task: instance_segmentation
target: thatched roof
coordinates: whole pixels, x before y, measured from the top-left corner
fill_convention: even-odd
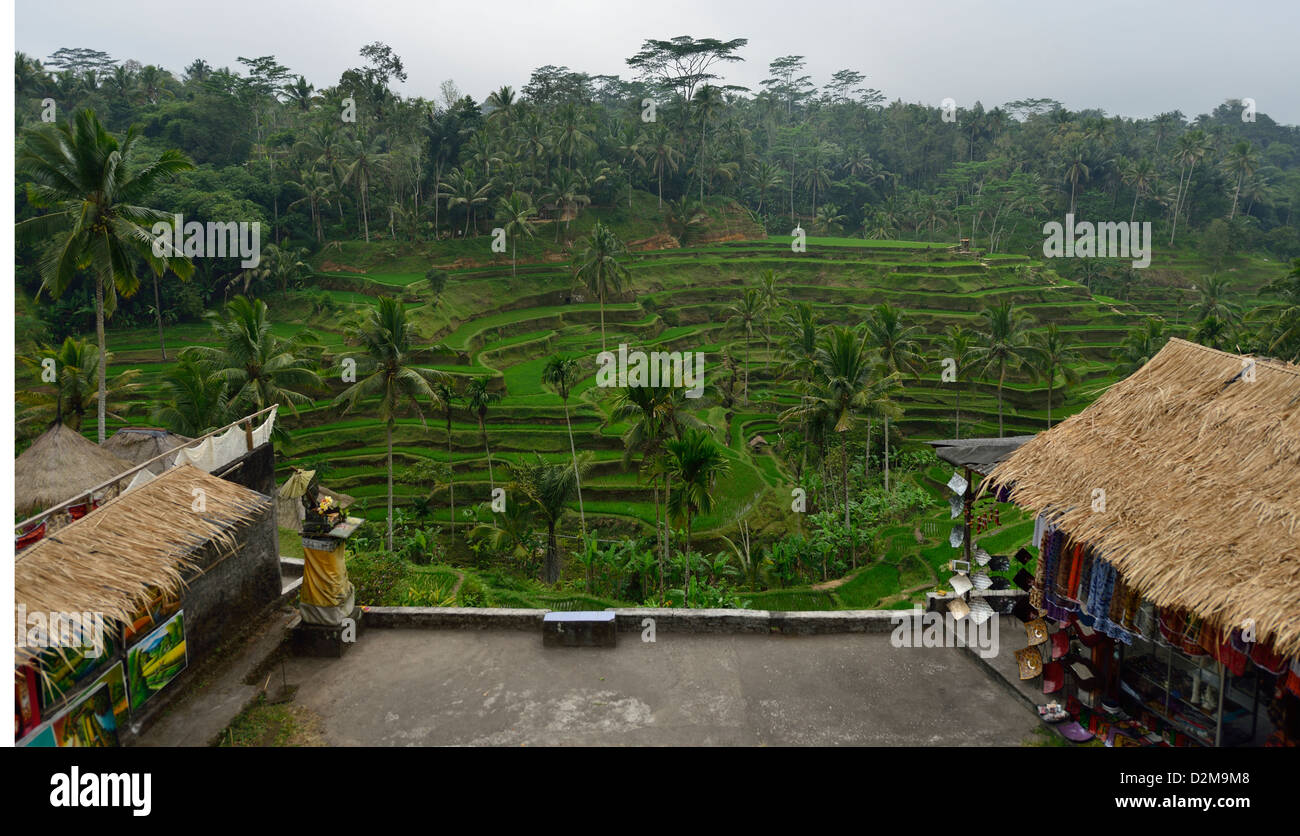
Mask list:
[[[1271,640],[1276,650],[1288,656],[1300,655],[1300,366],[1275,361],[1255,360],[1251,383],[1242,368],[1247,359],[1174,338],[1134,375],[1114,385],[1091,406],[1026,443],[995,469],[983,486],[1011,485],[1011,500],[1024,507],[1045,512],[1065,531],[1103,551],[1125,579],[1156,605],[1188,609],[1224,632],[1253,618],[1260,641]],[[1105,510],[1093,510],[1095,490],[1104,490]]]
[[[26,516],[59,504],[130,469],[131,463],[92,442],[62,423],[56,423],[38,438],[14,461],[15,497],[15,511],[20,516]]]
[[[106,619],[130,620],[155,590],[171,596],[180,594],[196,550],[214,540],[224,550],[238,546],[234,530],[268,508],[271,498],[185,464],[175,468],[131,492],[110,501],[93,513],[53,533],[14,558],[15,605],[25,604],[28,612],[101,612]],[[203,490],[204,510],[195,511],[196,489]]]
[[[141,464],[194,440],[185,436],[173,433],[165,429],[128,427],[121,429],[103,442],[100,446],[134,465]],[[147,469],[156,475],[161,474],[173,463],[175,457],[166,457],[154,462]]]

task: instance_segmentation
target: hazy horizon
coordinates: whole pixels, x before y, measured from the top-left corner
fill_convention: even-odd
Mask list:
[[[124,0],[111,7],[79,6],[74,17],[61,4],[18,0],[14,48],[42,60],[63,46],[104,50],[115,59],[160,65],[178,76],[194,58],[242,70],[236,58],[271,55],[318,87],[334,86],[345,69],[363,64],[357,50],[373,40],[388,43],[405,62],[409,80],[392,86],[403,95],[439,99],[439,85],[449,78],[478,102],[503,84],[521,89],[533,69],[550,63],[595,75],[636,76],[625,63],[645,39],[677,36],[749,38],[740,62],[719,69],[724,81],[758,91],[773,58],[804,54],[812,82],[821,88],[837,69],[857,69],[890,100],[936,105],[949,96],[965,109],[980,100],[986,109],[1022,98],[1054,98],[1071,110],[1103,109],[1108,115],[1139,118],[1179,109],[1188,119],[1211,112],[1227,99],[1254,98],[1258,111],[1285,125],[1300,125],[1300,97],[1294,93],[1291,36],[1300,29],[1300,5],[1282,0],[1244,0],[1231,6],[1239,32],[1225,29],[1221,3],[1199,0],[1135,8],[1118,0],[1098,0],[1087,20],[1117,22],[1109,27],[1080,22],[1078,9],[1009,0],[990,0],[973,16],[959,0],[875,3],[809,2],[792,11],[774,4],[722,0],[705,8],[675,0],[655,4],[649,15],[610,13],[610,5],[584,0],[539,4],[509,0],[490,8],[443,2],[395,2],[364,8],[338,1],[266,3],[233,0],[218,7],[168,6],[165,29],[140,26],[139,21],[157,15],[158,5]]]

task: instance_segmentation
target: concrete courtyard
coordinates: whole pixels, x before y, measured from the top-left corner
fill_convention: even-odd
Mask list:
[[[640,633],[620,633],[618,648],[543,648],[539,632],[496,630],[369,629],[342,659],[291,658],[287,664],[288,682],[299,686],[295,702],[320,716],[326,744],[382,746],[449,745],[770,745],[975,746],[1018,745],[1030,739],[1038,719],[960,649],[894,649],[885,633],[800,636],[659,633],[655,643],[642,643]]]

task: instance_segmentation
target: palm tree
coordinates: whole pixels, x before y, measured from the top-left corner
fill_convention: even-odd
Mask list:
[[[761,316],[763,307],[761,291],[755,288],[745,288],[739,301],[731,305],[726,309],[732,314],[725,323],[735,326],[745,334],[744,360],[744,397],[748,402],[749,364],[749,351],[753,333],[753,327],[756,320]]]
[[[1157,317],[1150,317],[1141,325],[1129,332],[1123,343],[1112,351],[1112,356],[1117,362],[1117,371],[1122,375],[1128,375],[1145,365],[1165,344],[1170,339],[1165,330],[1165,321]]]
[[[988,375],[996,370],[999,425],[999,437],[1003,437],[1003,388],[1007,372],[1016,368],[1022,363],[1027,355],[1027,336],[1026,332],[1028,317],[1015,310],[1010,300],[986,308],[982,313],[982,329],[978,332],[980,341],[972,350],[972,356],[982,368],[983,374]]]
[[[1136,208],[1140,199],[1154,189],[1158,181],[1158,171],[1150,159],[1143,158],[1135,162],[1126,160],[1121,170],[1121,177],[1124,182],[1134,188],[1134,201],[1131,209],[1130,222],[1135,218]]]
[[[477,188],[470,176],[458,169],[453,169],[447,176],[443,184],[444,191],[440,192],[438,197],[447,199],[448,209],[462,205],[466,207],[466,222],[463,234],[467,238],[474,213],[474,207],[487,202],[490,189],[489,184]]]
[[[646,139],[647,159],[658,180],[658,205],[661,210],[663,206],[663,179],[665,171],[673,172],[677,170],[681,155],[672,144],[673,138],[667,125],[663,123],[656,123],[655,127],[651,129]]]
[[[382,172],[388,157],[383,151],[384,138],[381,136],[356,138],[345,149],[346,159],[342,183],[346,184],[351,183],[357,188],[365,241],[369,243],[369,195],[371,184],[377,174]]]
[[[666,441],[667,462],[666,466],[677,484],[677,490],[669,499],[669,511],[686,520],[686,573],[684,587],[684,606],[689,607],[690,573],[689,559],[693,521],[699,514],[711,512],[713,505],[712,492],[717,479],[729,472],[730,464],[723,450],[706,430],[687,428],[681,437]]]
[[[614,231],[597,220],[590,234],[580,245],[580,253],[574,258],[573,267],[575,278],[582,282],[590,292],[598,297],[600,304],[600,317],[603,352],[606,348],[604,311],[606,300],[611,292],[621,291],[622,282],[628,278],[630,271],[618,260],[625,252],[625,247]]]
[[[37,424],[43,428],[58,420],[80,433],[86,415],[98,398],[96,378],[99,362],[99,350],[93,343],[68,336],[56,350],[51,346],[40,346],[20,359],[40,377],[45,371],[44,360],[54,360],[53,391],[37,386],[22,386],[15,390],[15,399],[26,407],[15,416],[15,425]],[[106,415],[115,420],[124,420],[118,412],[127,406],[126,399],[142,387],[136,381],[140,373],[139,369],[128,369],[108,381]]]
[[[1176,142],[1174,157],[1180,166],[1180,180],[1173,207],[1173,220],[1169,245],[1173,245],[1179,216],[1191,187],[1191,181],[1196,165],[1210,151],[1204,132],[1199,130],[1194,130],[1179,136]],[[1184,183],[1184,170],[1186,170],[1186,182]],[[1183,213],[1190,217],[1190,210]]]
[[[485,423],[487,412],[490,405],[501,399],[501,394],[489,390],[492,378],[486,375],[472,379],[466,387],[465,398],[468,407],[476,415],[486,453],[489,472],[490,488],[495,493],[495,486],[493,473],[492,460]]]
[[[137,147],[141,134],[132,126],[121,143],[107,131],[90,109],[78,111],[71,123],[40,126],[27,134],[16,163],[17,175],[28,180],[27,199],[34,207],[51,211],[16,225],[16,234],[22,240],[49,244],[39,262],[41,290],[60,297],[81,273],[93,281],[99,366],[98,438],[101,443],[105,438],[107,402],[105,320],[114,313],[118,294],[129,297],[139,289],[136,261],[143,261],[156,274],[168,269],[183,279],[192,275],[193,265],[164,242],[164,255],[154,255],[152,224],[172,222],[169,214],[141,205],[158,184],[194,166],[180,151],[166,150],[151,162],[139,159]]]
[[[562,399],[570,443],[580,515],[582,534],[586,537],[585,518],[581,490],[581,482],[578,473],[578,462],[568,408],[568,400],[583,371],[577,358],[561,355],[554,355],[547,360],[542,372],[542,383],[553,387]]]
[[[664,406],[668,391],[665,387],[626,387],[619,392],[610,417],[615,421],[632,420],[632,424],[622,437],[625,447],[624,461],[625,465],[635,451],[639,451],[642,456],[641,470],[650,476],[653,486],[656,517],[656,535],[659,540],[659,598],[662,606],[664,598],[664,575],[665,551],[664,532],[660,527],[660,500],[659,483],[666,474],[658,461],[661,445],[666,431]]]
[[[1197,321],[1203,320],[1213,315],[1227,322],[1235,320],[1239,313],[1238,307],[1226,300],[1231,290],[1227,279],[1211,275],[1203,278],[1193,286],[1198,298],[1188,308],[1194,315]]]
[[[380,297],[374,307],[366,309],[362,322],[347,329],[349,342],[361,346],[370,372],[334,398],[334,405],[344,404],[343,414],[350,412],[362,398],[378,396],[378,414],[386,429],[387,461],[387,549],[393,551],[393,431],[398,413],[404,404],[412,407],[424,425],[425,421],[421,400],[435,407],[440,406],[434,384],[447,382],[447,376],[441,372],[412,365],[410,356],[416,335],[414,325],[407,320],[405,309],[399,301],[389,297]]]
[[[199,437],[228,423],[228,384],[220,372],[211,369],[192,356],[181,358],[177,365],[164,375],[162,383],[164,405],[155,412],[153,420],[175,433],[192,437]]]
[[[779,280],[774,269],[766,268],[759,273],[759,292],[763,315],[763,325],[765,340],[765,356],[766,364],[771,364],[771,328],[774,319],[780,308],[781,298],[778,286]]]
[[[452,447],[452,412],[454,404],[458,397],[450,378],[433,384],[437,402],[441,404],[444,409],[447,453],[448,481],[450,504],[451,526],[451,537],[454,544],[455,538],[454,472],[454,465]]]
[[[873,308],[872,315],[864,322],[866,342],[876,349],[886,374],[900,377],[904,374],[911,374],[918,380],[924,359],[919,342],[921,331],[917,326],[904,326],[902,311],[884,301]],[[884,413],[884,466],[885,488],[888,492],[890,486],[889,475],[889,412]]]
[[[1030,336],[1029,356],[1047,383],[1047,429],[1051,428],[1052,391],[1057,369],[1061,370],[1064,381],[1067,385],[1077,383],[1079,378],[1072,364],[1079,361],[1080,355],[1071,348],[1056,323],[1052,321],[1044,329],[1035,332]]]
[[[229,386],[229,405],[234,412],[245,408],[255,412],[273,404],[283,405],[296,413],[297,406],[310,403],[312,398],[301,389],[323,387],[322,379],[312,369],[309,359],[298,353],[303,346],[302,338],[283,340],[273,334],[267,306],[262,300],[253,300],[241,295],[230,299],[221,312],[210,312],[204,317],[212,324],[216,345],[198,345],[185,348],[180,357],[192,357],[219,373]]]
[[[498,220],[504,222],[503,229],[511,244],[512,266],[512,276],[516,276],[516,244],[519,237],[533,238],[534,230],[530,220],[536,213],[527,194],[520,192],[512,192],[508,198],[501,198],[498,204]]]
[[[955,424],[954,438],[960,439],[960,403],[963,378],[967,370],[967,365],[977,336],[960,324],[948,326],[938,343],[943,357],[950,358],[954,364],[954,383],[956,387]]]
[[[540,514],[547,528],[545,568],[544,581],[552,584],[558,581],[561,573],[560,560],[556,528],[575,492],[581,473],[590,468],[587,454],[580,458],[576,468],[546,463],[539,454],[535,454],[535,460],[510,466],[515,490],[532,503]]]

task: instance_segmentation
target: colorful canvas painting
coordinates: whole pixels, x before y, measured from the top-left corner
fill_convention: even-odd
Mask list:
[[[117,727],[109,686],[105,683],[89,689],[52,720],[50,725],[56,745],[60,747],[101,748],[118,746]]]
[[[119,729],[129,721],[129,703],[127,693],[124,663],[119,661],[99,678],[91,687],[91,690],[105,684],[108,688],[113,714]]]
[[[104,662],[116,652],[116,645],[109,630],[105,630],[103,651],[93,656],[93,648],[49,648],[38,659],[47,675],[38,678],[40,689],[40,703],[42,707],[50,706],[77,691],[79,685],[86,682]]]
[[[187,654],[184,627],[184,611],[180,610],[164,624],[148,634],[128,650],[126,669],[127,691],[131,711],[139,709],[155,694],[166,686],[187,666]]]
[[[129,645],[137,638],[161,624],[179,610],[180,606],[179,599],[164,597],[160,590],[152,590],[148,603],[139,610],[131,623],[124,625],[123,630],[125,644]]]

